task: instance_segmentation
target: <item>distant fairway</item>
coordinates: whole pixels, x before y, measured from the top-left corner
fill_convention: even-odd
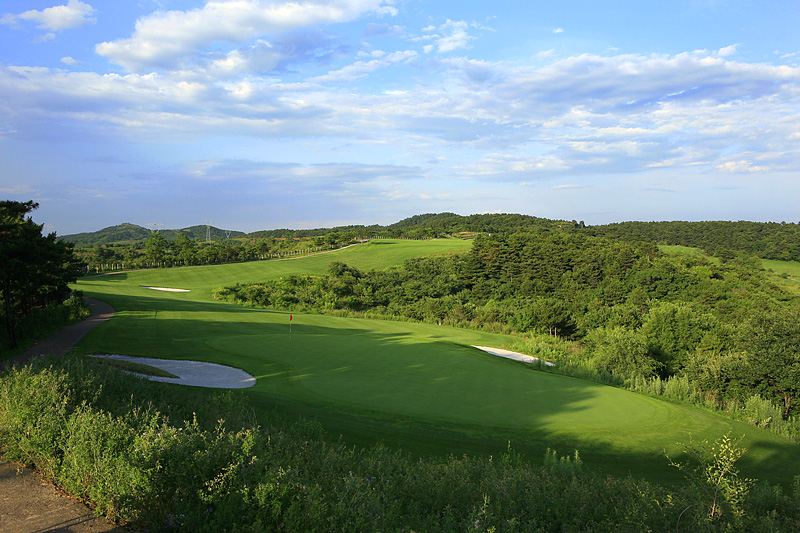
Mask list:
[[[502,346],[509,341],[502,336],[424,324],[294,314],[289,335],[289,313],[244,307],[212,300],[209,292],[216,287],[246,281],[256,281],[299,273],[324,273],[331,261],[341,261],[366,270],[399,264],[408,257],[466,249],[470,243],[453,240],[433,241],[390,241],[302,259],[133,272],[81,280],[76,286],[88,295],[111,303],[116,309],[117,317],[92,331],[78,347],[85,353],[100,352],[209,361],[239,367],[258,378],[257,386],[235,393],[245,395],[257,411],[276,409],[286,415],[316,418],[332,435],[360,445],[380,441],[416,453],[457,454],[466,453],[494,454],[506,450],[509,440],[513,448],[539,461],[548,446],[565,455],[578,448],[587,465],[621,476],[630,473],[662,481],[680,480],[678,471],[667,466],[664,450],[677,453],[676,443],[704,439],[715,440],[728,431],[747,435],[745,444],[750,450],[741,463],[747,476],[787,483],[800,471],[798,447],[767,433],[720,416],[585,381],[534,371],[524,364],[488,355],[468,345]],[[140,286],[190,289],[188,293],[153,291]]]
[[[764,259],[762,262],[763,268],[767,270],[771,280],[777,284],[796,294],[800,294],[800,262],[792,261],[786,261],[768,260]]]

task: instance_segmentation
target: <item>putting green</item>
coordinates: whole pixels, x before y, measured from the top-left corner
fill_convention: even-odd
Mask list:
[[[666,406],[663,402],[647,402],[639,395],[585,381],[537,372],[526,372],[517,365],[510,365],[473,348],[418,339],[382,339],[375,335],[322,335],[295,333],[289,342],[284,335],[218,337],[209,341],[209,346],[232,360],[238,360],[256,353],[267,366],[257,378],[265,389],[271,392],[315,399],[353,409],[375,409],[390,415],[416,416],[444,422],[464,422],[521,429],[537,427],[603,426],[612,431],[662,420]]]
[[[516,450],[538,460],[549,446],[565,456],[577,448],[588,465],[617,475],[634,474],[660,481],[680,480],[680,472],[669,467],[664,451],[676,456],[682,442],[717,439],[727,432],[746,436],[744,444],[749,450],[741,463],[744,475],[788,484],[800,470],[800,458],[796,446],[771,434],[718,415],[586,381],[531,370],[525,364],[489,355],[469,345],[502,346],[509,341],[503,336],[425,324],[295,314],[290,325],[288,313],[244,307],[212,300],[210,291],[220,285],[278,277],[290,273],[323,273],[334,259],[365,269],[388,266],[427,251],[445,252],[452,241],[430,242],[430,249],[414,240],[386,246],[363,246],[307,259],[134,272],[79,280],[77,286],[89,296],[109,302],[117,311],[115,318],[91,331],[78,346],[83,353],[103,352],[180,359],[195,359],[239,367],[257,378],[256,386],[235,393],[245,395],[256,411],[277,409],[288,416],[313,417],[332,433],[358,445],[380,441],[418,453],[471,453],[492,454],[505,450],[509,441]],[[152,291],[141,286],[172,287],[192,290],[187,293]]]

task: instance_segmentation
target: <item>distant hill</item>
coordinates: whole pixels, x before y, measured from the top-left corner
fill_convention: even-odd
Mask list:
[[[285,228],[269,230],[261,230],[246,235],[251,238],[281,238],[285,237],[294,238],[302,238],[306,237],[326,235],[330,233],[351,233],[364,234],[365,237],[385,230],[385,226],[375,225],[366,226],[362,225],[349,225],[327,228],[323,228],[294,230]]]
[[[93,232],[89,232],[59,236],[59,240],[73,243],[77,246],[91,246],[97,244],[127,244],[146,241],[152,232],[148,229],[131,223],[124,223],[119,225],[109,227]],[[191,239],[205,240],[207,236],[207,225],[197,225],[177,230],[172,229],[160,230],[159,234],[167,240],[176,240],[181,233],[185,234]],[[221,229],[210,226],[210,240],[218,240],[245,236],[245,232]]]
[[[565,225],[573,226],[577,223],[557,220],[553,220],[518,214],[476,214],[464,216],[446,212],[445,213],[427,214],[416,215],[388,226],[388,230],[406,230],[416,228],[426,228],[440,233],[469,232],[484,232],[488,233],[505,232],[513,232],[534,227],[561,227]]]

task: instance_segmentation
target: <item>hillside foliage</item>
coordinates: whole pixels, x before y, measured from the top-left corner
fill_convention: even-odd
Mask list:
[[[591,231],[597,235],[603,235],[628,240],[694,247],[704,250],[707,254],[727,259],[733,258],[738,254],[752,255],[760,258],[787,261],[800,261],[800,224],[792,223],[763,223],[743,221],[734,222],[728,221],[689,222],[674,221],[670,222],[625,222],[592,227]]]

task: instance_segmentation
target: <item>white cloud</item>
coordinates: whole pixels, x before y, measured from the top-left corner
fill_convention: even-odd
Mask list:
[[[380,16],[386,16],[384,15],[393,16],[398,16],[398,10],[393,6],[389,5],[385,5],[377,8],[376,13]]]
[[[72,66],[77,65],[78,63],[75,59],[70,56],[65,56],[60,59],[60,62]]]
[[[389,54],[382,53],[374,55],[380,59],[374,59],[370,61],[359,61],[327,74],[311,78],[309,81],[316,83],[339,82],[351,82],[366,76],[371,72],[390,65],[392,63],[400,61],[407,61],[417,56],[418,52],[409,50],[396,52]]]
[[[552,33],[557,34],[563,33],[564,31],[564,29],[560,27],[559,27],[552,30]]]
[[[749,161],[745,160],[741,160],[737,161],[729,161],[715,167],[716,171],[728,173],[755,173],[764,172],[770,170],[768,167],[756,165]]]
[[[445,23],[437,27],[433,26],[426,27],[422,31],[428,33],[428,35],[419,36],[414,40],[433,40],[435,44],[430,44],[423,47],[424,53],[430,53],[435,49],[440,52],[444,53],[467,47],[470,41],[476,38],[468,34],[469,27],[479,27],[474,23],[471,24],[465,21],[455,21],[448,19]]]
[[[562,183],[572,183],[569,174],[629,173],[665,169],[746,173],[800,168],[797,127],[800,117],[800,68],[729,61],[712,52],[695,52],[670,56],[618,55],[610,56],[580,55],[539,66],[538,59],[527,65],[460,58],[426,59],[424,72],[412,77],[386,70],[392,86],[346,85],[380,69],[389,69],[419,57],[414,50],[376,51],[320,76],[311,76],[289,84],[273,73],[257,74],[248,66],[262,60],[266,72],[281,54],[280,45],[262,42],[213,58],[195,78],[167,73],[103,75],[36,68],[0,67],[0,123],[7,135],[36,137],[46,133],[45,124],[99,125],[107,131],[152,143],[157,137],[195,139],[222,135],[256,139],[335,139],[343,146],[369,146],[367,154],[436,167],[436,172],[466,179],[515,182],[559,178]],[[324,85],[329,83],[343,84],[334,91]]]
[[[312,25],[350,21],[368,12],[381,12],[385,6],[383,0],[308,0],[295,2],[259,0],[209,0],[203,7],[187,11],[159,11],[138,20],[132,37],[111,42],[100,43],[95,48],[96,52],[131,71],[137,72],[155,68],[175,68],[188,58],[216,43],[245,43],[266,34],[283,32]]]
[[[725,47],[724,47],[718,50],[717,55],[721,57],[727,57],[736,53],[738,45],[739,44],[735,44]]]
[[[22,21],[29,21],[37,23],[37,28],[52,31],[59,31],[96,23],[96,19],[92,16],[95,11],[92,6],[79,0],[69,0],[68,4],[51,7],[43,10],[30,10],[16,15],[12,14],[7,14],[0,18],[0,23],[12,25]]]

